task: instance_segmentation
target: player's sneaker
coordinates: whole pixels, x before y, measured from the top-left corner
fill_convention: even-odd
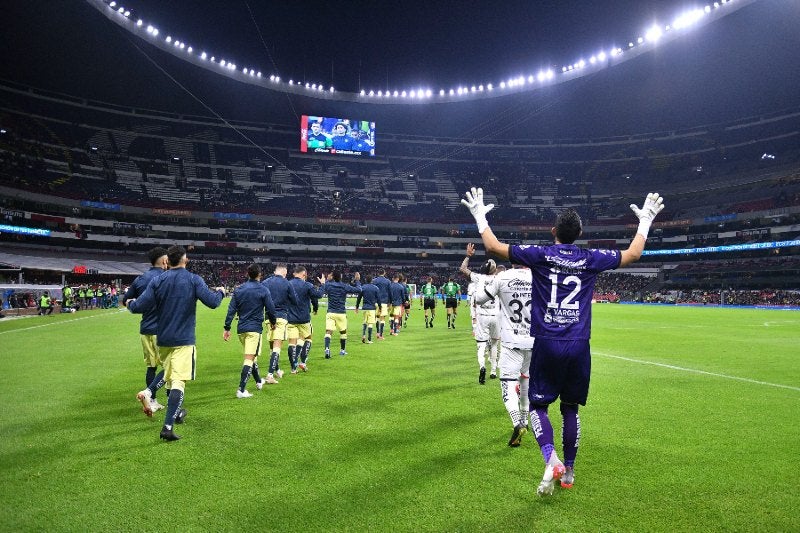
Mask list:
[[[276,384],[280,383],[272,376],[270,375],[269,374],[265,380],[261,380],[263,381],[267,384]]]
[[[307,365],[304,363],[300,363],[299,365],[299,369],[303,372],[307,372]]]
[[[148,388],[138,392],[136,398],[141,403],[144,414],[149,417],[152,417],[153,413],[151,406],[152,394],[149,388]]]
[[[340,350],[339,355],[341,356],[343,356],[348,355],[346,354],[349,353],[344,350]]]
[[[382,340],[380,341],[384,340],[384,339],[383,335],[380,335],[376,336],[377,340]]]
[[[552,495],[554,489],[555,481],[560,479],[565,472],[565,466],[560,462],[554,465],[547,465],[542,480],[537,489],[537,494],[540,496],[547,496]]]
[[[478,380],[479,384],[485,384],[486,374],[486,370],[485,368],[481,368],[479,374],[479,378]]]
[[[365,343],[368,344],[373,344],[373,341],[371,340],[369,340]]]
[[[162,409],[164,409],[164,406],[154,399],[152,399],[150,403],[151,411],[154,413]]]
[[[266,380],[267,379],[262,378],[260,381],[256,382],[256,386],[258,390],[262,390],[263,386],[267,383]]]
[[[178,440],[182,437],[174,433],[172,429],[162,428],[160,434],[160,438],[169,442]]]
[[[560,480],[560,484],[562,488],[569,489],[573,487],[574,481],[574,470],[570,467],[566,467],[565,471]]]
[[[176,413],[175,419],[175,423],[180,424],[182,424],[186,418],[187,412],[185,409],[181,408],[180,407]]]
[[[330,359],[331,357],[331,353],[329,348],[326,348],[324,354],[325,352],[325,357],[326,359]]]
[[[508,444],[509,447],[519,447],[521,443],[522,438],[527,431],[526,425],[519,425],[515,426]]]
[[[278,369],[275,374],[277,377],[279,379],[283,377],[284,373],[282,370]]]
[[[298,372],[298,370],[296,369],[292,369],[290,373],[291,374],[297,374]]]
[[[240,399],[245,398],[249,398],[253,396],[249,391],[245,390],[244,391],[237,389],[236,393],[236,397]]]

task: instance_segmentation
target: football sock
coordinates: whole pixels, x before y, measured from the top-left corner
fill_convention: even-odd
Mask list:
[[[362,323],[362,337],[366,335],[367,325],[365,322],[363,325]]]
[[[477,344],[477,355],[478,363],[480,368],[485,368],[485,360],[486,342],[478,341]]]
[[[580,419],[578,413],[578,405],[561,403],[560,408],[563,419],[563,438],[562,442],[563,446],[564,464],[569,467],[573,467],[578,450],[580,435]]]
[[[395,321],[393,317],[391,320],[390,318],[390,333],[394,333],[395,331]]]
[[[155,377],[157,369],[157,367],[147,367],[145,381],[146,381],[145,385],[149,388],[150,385],[153,381]]]
[[[524,425],[524,416],[519,409],[519,394],[517,390],[517,380],[512,378],[501,378],[500,382],[501,388],[501,396],[508,413],[514,426]]]
[[[368,332],[367,337],[370,342],[372,339],[373,328],[372,327],[368,327],[367,332]]]
[[[261,381],[261,378],[259,370],[259,366],[256,358],[253,361],[252,372],[252,376],[255,382],[257,383]]]
[[[245,361],[242,368],[240,378],[239,390],[243,392],[245,391],[247,382],[251,376],[253,368],[252,365],[252,361]]]
[[[292,345],[288,345],[288,356],[291,370],[295,370],[297,367],[296,350],[296,346]]]
[[[270,374],[274,374],[278,370],[278,366],[279,352],[273,351],[270,356],[268,372]]]
[[[170,394],[168,399],[165,417],[164,427],[168,429],[172,429],[176,415],[183,402],[184,396],[184,391],[177,389],[173,389]]]
[[[489,352],[489,356],[491,368],[491,373],[495,374],[497,369],[498,363],[499,341],[495,340],[490,340],[488,346]]]
[[[155,399],[157,390],[164,386],[165,382],[164,377],[164,370],[162,369],[159,373],[155,375],[148,387],[151,392],[151,398]]]
[[[310,352],[312,341],[308,340],[306,340],[303,346],[301,356],[301,362],[305,364],[307,360],[308,356]]]
[[[347,338],[340,338],[340,348],[343,352],[345,350]]]
[[[528,393],[529,395],[529,378],[526,374],[521,374],[519,380],[520,411],[524,414],[529,412],[529,407],[530,403]]]
[[[331,336],[326,334],[324,340],[325,351],[330,350]]]
[[[536,439],[540,447],[545,463],[548,463],[554,451],[553,436],[553,429],[547,413],[547,406],[536,406],[530,412],[532,429]]]

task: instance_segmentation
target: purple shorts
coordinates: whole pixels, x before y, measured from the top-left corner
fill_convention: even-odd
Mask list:
[[[590,344],[588,340],[575,340],[567,341],[537,338],[534,343],[530,367],[529,398],[531,405],[548,405],[554,402],[560,396],[562,402],[585,405],[588,396],[591,368]]]

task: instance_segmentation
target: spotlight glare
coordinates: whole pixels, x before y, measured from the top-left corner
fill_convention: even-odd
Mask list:
[[[365,95],[365,90],[362,89],[360,92],[360,95],[363,96]]]
[[[262,75],[261,71],[258,71],[256,74],[257,77],[260,78],[262,77]]]
[[[116,11],[121,14],[125,12],[124,7],[121,7]]]
[[[401,97],[405,98],[407,96],[407,92],[405,90],[401,92]]]
[[[564,67],[562,67],[562,72],[567,72],[567,70],[568,70],[566,66]]]
[[[528,79],[528,83],[533,83],[534,79],[534,76],[533,75],[529,75]]]
[[[165,40],[167,43],[171,43],[172,41],[172,40],[171,36],[168,35],[165,39]]]
[[[393,93],[394,98],[395,97],[398,97],[399,95],[399,93],[396,89]]]
[[[600,52],[597,57],[600,62],[605,61],[606,57],[606,56],[605,52]]]
[[[111,1],[109,4],[109,6],[113,8],[114,7],[117,5],[116,1]]]
[[[663,33],[660,27],[654,24],[650,29],[647,30],[645,37],[647,41],[654,42],[658,41],[662,37]]]
[[[411,98],[415,98],[416,97],[416,93],[415,90],[411,90],[409,93],[409,95]]]
[[[378,98],[379,97],[382,97],[382,92],[380,89],[377,93]]]
[[[442,88],[439,92],[440,97],[441,96],[444,96],[445,92]]]
[[[471,85],[471,92],[473,92],[473,93],[477,91],[477,87],[473,85],[472,87]]]
[[[704,12],[706,13],[710,13],[711,9],[711,7],[707,5],[706,7],[705,5]]]
[[[130,12],[131,11],[127,10],[124,13],[125,18],[130,16]]]
[[[503,81],[501,81],[500,86],[501,89],[504,89],[506,87],[506,83]]]
[[[489,83],[487,86],[487,88],[489,91],[493,90],[493,84]]]
[[[160,31],[156,28],[153,28],[152,33],[153,36],[158,36],[159,32]]]
[[[187,49],[188,54],[189,53],[192,53],[193,51],[193,49],[190,45]]]
[[[478,90],[479,92],[483,92],[484,91],[484,87],[482,84],[478,86]]]
[[[179,46],[179,48],[183,50],[184,48],[185,50],[185,45],[182,41]]]
[[[372,90],[369,91],[369,96],[374,96],[374,91]]]
[[[137,20],[137,24],[136,22],[137,27],[141,27],[143,25],[143,21],[144,20],[141,19]]]
[[[280,76],[276,76],[275,79],[276,82],[280,82]]]
[[[455,92],[454,89],[450,89],[449,92],[449,93],[451,96],[454,95]]]
[[[335,92],[335,90],[333,86],[331,86],[329,90],[330,90],[331,93]]]
[[[427,89],[425,93],[426,98],[427,97],[431,97],[432,95],[432,91],[431,89]]]

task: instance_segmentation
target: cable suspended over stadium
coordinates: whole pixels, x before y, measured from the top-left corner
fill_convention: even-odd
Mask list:
[[[123,0],[85,0],[110,20],[140,39],[189,63],[232,79],[274,91],[327,100],[384,104],[411,104],[457,102],[472,99],[494,98],[567,82],[622,63],[679,38],[689,32],[718,20],[757,0],[721,0],[676,15],[669,24],[654,24],[624,44],[582,55],[575,62],[565,63],[559,67],[548,66],[537,71],[492,82],[482,82],[454,87],[411,87],[391,89],[362,89],[358,92],[338,91],[333,85],[288,79],[275,72],[270,72],[252,65],[241,65],[222,51],[207,50],[197,45],[158,28],[157,22],[147,20],[124,6]]]

